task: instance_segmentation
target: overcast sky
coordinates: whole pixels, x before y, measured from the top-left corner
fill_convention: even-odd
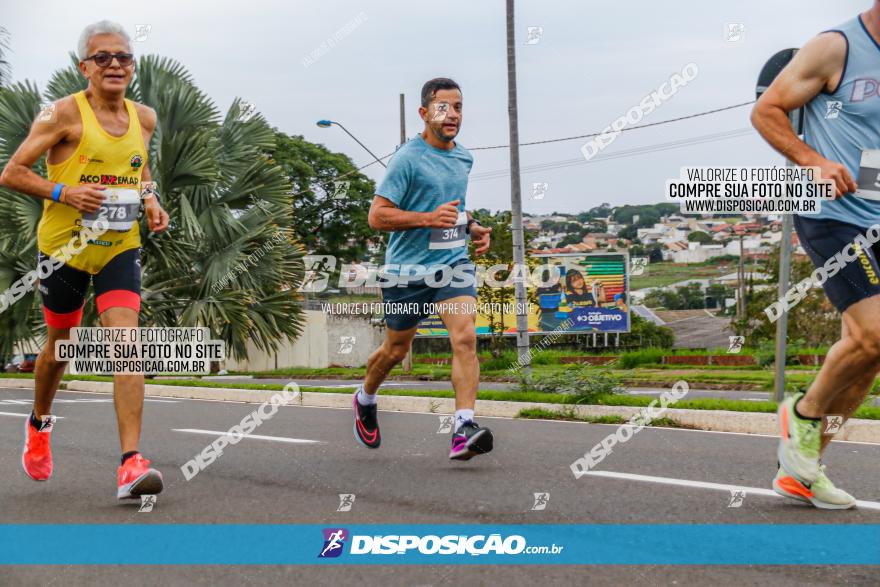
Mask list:
[[[236,95],[255,104],[274,127],[348,154],[359,166],[369,162],[371,157],[338,128],[318,129],[316,119],[337,119],[379,156],[392,152],[399,138],[398,93],[406,93],[408,136],[419,132],[418,93],[427,78],[450,76],[463,87],[465,117],[459,142],[468,148],[508,143],[504,0],[451,0],[431,2],[332,0],[308,1],[251,0],[233,5],[206,1],[155,0],[138,4],[92,0],[44,0],[36,5],[12,1],[3,8],[0,24],[11,32],[13,78],[35,80],[42,88],[54,70],[65,65],[83,26],[103,18],[119,21],[134,34],[136,24],[152,25],[147,40],[132,45],[137,54],[156,53],[179,60],[192,72],[198,85],[225,110]],[[516,19],[520,136],[523,142],[579,135],[603,129],[689,62],[697,63],[699,76],[641,122],[649,123],[753,100],[756,76],[767,58],[780,49],[799,46],[815,34],[849,19],[871,6],[870,0],[771,2],[765,0],[640,2],[518,1]],[[772,165],[783,161],[753,134],[678,148],[586,163],[580,151],[584,139],[522,148],[524,210],[533,213],[581,211],[606,201],[615,205],[662,202],[664,179],[677,176],[681,165]],[[748,128],[748,106],[731,111],[621,135],[603,154]],[[508,168],[508,150],[476,151],[467,208],[509,209],[509,175],[481,179],[479,175]],[[307,66],[302,62],[328,38],[354,20],[360,20],[329,50]],[[581,159],[563,168],[528,171],[529,166]],[[728,41],[728,24],[743,24],[742,39]],[[526,44],[528,27],[543,27],[539,43]],[[533,182],[549,184],[542,200],[530,197]],[[379,182],[383,169],[376,164],[364,171]]]

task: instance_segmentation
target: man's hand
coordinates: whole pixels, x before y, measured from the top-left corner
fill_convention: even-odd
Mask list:
[[[821,178],[824,180],[833,180],[835,187],[835,198],[840,198],[845,194],[857,191],[857,184],[853,179],[847,167],[837,162],[829,160],[817,154],[813,159],[806,163],[805,167],[819,167],[821,171]]]
[[[145,203],[145,211],[147,215],[149,228],[154,233],[158,233],[165,230],[169,223],[169,216],[154,197],[152,198]]]
[[[488,228],[475,223],[471,225],[470,232],[472,243],[476,246],[475,253],[478,256],[485,254],[488,250],[490,246],[490,236],[493,228]]]
[[[73,207],[82,212],[96,212],[101,206],[106,197],[104,193],[106,187],[96,184],[89,184],[76,187],[66,187],[60,200],[60,202]]]
[[[457,225],[459,214],[458,205],[461,201],[457,199],[439,206],[430,214],[429,227],[440,228],[451,228]]]

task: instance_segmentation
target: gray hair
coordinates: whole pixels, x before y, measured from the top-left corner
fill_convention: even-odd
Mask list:
[[[131,39],[123,26],[115,22],[103,20],[89,25],[83,31],[80,36],[77,48],[79,58],[84,59],[88,57],[88,43],[93,36],[105,34],[113,34],[121,36],[130,47]]]

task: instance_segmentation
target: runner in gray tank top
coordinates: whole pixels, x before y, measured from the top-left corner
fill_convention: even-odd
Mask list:
[[[831,271],[823,287],[829,299],[842,315],[842,338],[832,346],[821,369],[806,393],[788,397],[779,407],[779,419],[782,437],[777,451],[779,467],[772,486],[778,494],[829,509],[846,509],[855,506],[855,498],[831,484],[819,459],[832,437],[865,399],[880,369],[880,269],[877,262],[880,218],[880,14],[880,0],[876,0],[868,11],[837,27],[822,33],[805,44],[757,103],[752,114],[753,125],[773,147],[799,166],[820,167],[823,177],[835,181],[837,200],[823,202],[820,214],[794,217],[800,242],[817,267],[825,266],[846,249],[852,261],[843,263],[838,271]],[[805,106],[804,140],[799,139],[789,122],[788,113]],[[868,246],[853,243],[860,234]]]

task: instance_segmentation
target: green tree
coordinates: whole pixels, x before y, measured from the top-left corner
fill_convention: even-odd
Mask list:
[[[668,327],[658,325],[635,314],[631,314],[631,329],[629,333],[622,334],[620,339],[623,346],[639,346],[643,348],[672,348],[675,340],[674,332]]]
[[[590,214],[595,218],[606,218],[610,216],[613,212],[613,208],[610,203],[601,203],[599,206],[590,209],[588,212]]]
[[[702,244],[711,243],[713,240],[711,236],[707,233],[703,231],[694,231],[688,234],[687,240],[690,242],[697,242]]]
[[[561,248],[570,245],[578,244],[582,242],[582,238],[576,234],[569,234],[560,241],[558,245]]]
[[[710,285],[707,288],[705,294],[708,298],[712,298],[716,302],[717,306],[715,306],[723,312],[720,313],[724,314],[727,310],[725,307],[725,300],[728,298],[732,298],[735,296],[735,292],[732,288],[716,283]]]
[[[676,310],[684,308],[684,301],[681,295],[677,292],[673,290],[663,288],[659,288],[651,291],[644,296],[644,305],[650,308],[659,308],[671,310]]]
[[[275,134],[260,114],[253,114],[236,99],[223,115],[201,90],[183,66],[165,57],[147,56],[140,58],[129,97],[153,107],[158,115],[158,128],[149,147],[149,165],[171,219],[167,232],[153,236],[142,218],[143,262],[142,326],[208,326],[215,337],[225,340],[229,357],[245,358],[248,341],[270,352],[284,339],[297,337],[303,326],[303,314],[297,290],[303,276],[302,251],[294,239],[291,188],[281,167],[268,155],[275,150]],[[0,193],[0,212],[7,220],[0,225],[0,290],[33,268],[36,255],[36,225],[43,209],[36,199],[3,189]],[[0,166],[6,164],[40,110],[40,92],[26,81],[0,93]],[[0,354],[7,354],[13,345],[42,331],[42,317],[34,291],[0,315]],[[78,59],[71,54],[71,65],[51,76],[44,97],[53,101],[85,88],[86,81],[77,70]],[[88,303],[82,325],[95,324],[96,314],[93,300]],[[34,171],[45,175],[45,159],[39,160]]]
[[[584,222],[583,234],[594,233],[602,233],[607,232],[607,223],[603,220],[596,219],[589,222]]]
[[[659,204],[641,205],[627,205],[615,208],[612,215],[614,221],[623,224],[636,224],[637,227],[649,227],[660,221],[661,217],[679,213],[679,208],[678,204],[660,203]],[[636,215],[640,216],[638,222],[633,222]]]
[[[485,226],[492,228],[490,249],[482,256],[476,258],[471,245],[471,257],[476,263],[489,267],[497,265],[505,265],[508,269],[499,271],[493,276],[498,283],[506,283],[510,277],[513,266],[513,241],[511,227],[512,214],[508,211],[500,211],[494,214],[484,211],[476,211],[471,214]],[[481,308],[490,310],[483,314],[489,321],[491,336],[490,346],[493,356],[499,357],[503,349],[502,337],[505,330],[516,325],[510,323],[503,312],[493,311],[506,305],[512,307],[515,303],[515,287],[511,280],[509,286],[496,287],[485,280],[478,288],[478,298]],[[536,305],[537,301],[534,289],[528,289],[527,301]],[[540,264],[538,259],[527,257],[526,263],[530,270]],[[535,236],[527,231],[524,237],[526,243]]]
[[[653,290],[645,296],[645,305],[652,308],[664,308],[668,310],[700,309],[705,307],[705,296],[702,286],[698,283],[693,283],[683,286],[679,286],[672,290],[668,288],[661,288]]]
[[[630,224],[621,229],[618,234],[618,238],[633,240],[637,238],[637,226]]]
[[[840,316],[827,299],[821,287],[813,287],[799,303],[788,311],[788,338],[793,341],[800,341],[807,346],[821,346],[833,344],[840,338]],[[757,287],[747,296],[744,317],[739,320],[733,319],[731,325],[737,334],[746,336],[747,344],[753,347],[776,339],[776,323],[770,321],[764,310],[778,299],[777,283],[779,272],[779,250],[778,245],[765,262],[761,271],[771,277],[771,287]],[[809,259],[793,258],[790,282],[792,286],[811,275],[814,268]]]
[[[365,260],[368,240],[377,236],[368,224],[368,213],[375,191],[374,181],[359,172],[347,155],[330,151],[322,145],[308,142],[300,136],[291,136],[278,132],[275,138],[276,146],[272,154],[291,182],[294,190],[293,210],[296,221],[293,226],[296,239],[307,251],[324,255],[332,255],[344,262]]]

